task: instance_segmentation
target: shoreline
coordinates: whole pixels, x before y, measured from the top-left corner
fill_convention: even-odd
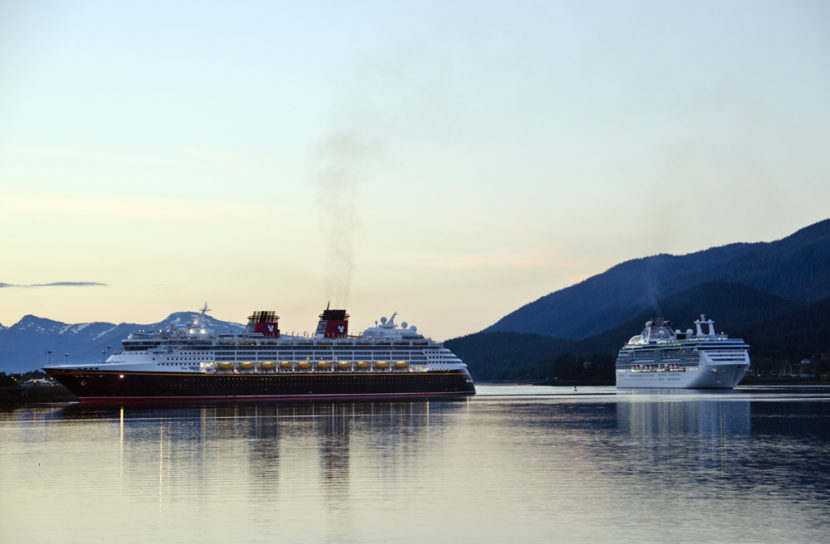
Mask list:
[[[40,403],[63,403],[76,401],[79,399],[61,384],[51,386],[28,386],[26,387],[18,385],[0,387],[0,406],[13,406]]]
[[[814,385],[830,385],[830,379],[812,378],[797,378],[773,377],[763,378],[750,376],[746,376],[735,386],[758,385],[780,386],[793,385],[805,386]],[[571,380],[546,380],[548,381],[534,383],[531,385],[542,386],[564,386],[568,387],[575,386],[613,386],[616,384],[612,381],[600,380],[589,381]]]

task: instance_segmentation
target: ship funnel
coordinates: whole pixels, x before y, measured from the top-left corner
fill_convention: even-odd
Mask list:
[[[338,338],[347,336],[348,332],[348,320],[349,316],[344,309],[331,309],[327,307],[320,316],[317,328],[315,332],[315,338]]]
[[[248,319],[248,323],[245,330],[245,334],[261,334],[266,337],[275,338],[279,337],[280,333],[278,326],[278,321],[279,317],[272,311],[255,311]]]

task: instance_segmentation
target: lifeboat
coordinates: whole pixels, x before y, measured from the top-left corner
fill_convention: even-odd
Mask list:
[[[234,362],[220,362],[216,364],[216,369],[222,371],[224,371],[233,370],[234,366]]]
[[[385,370],[389,368],[389,363],[385,361],[374,362],[374,369],[377,370]]]
[[[356,369],[359,370],[366,370],[370,369],[371,365],[369,362],[365,361],[360,361],[356,363]]]
[[[331,362],[325,361],[321,361],[323,362],[318,362],[316,366],[317,370],[330,370],[331,368]]]
[[[404,370],[408,368],[410,364],[406,361],[397,361],[393,363],[393,368],[397,370]]]
[[[255,366],[255,362],[241,362],[239,363],[238,364],[238,369],[241,370],[253,370]]]
[[[306,370],[311,369],[312,365],[313,364],[309,361],[302,361],[297,363],[297,368],[302,370]]]
[[[293,364],[289,361],[281,361],[280,360],[279,365],[280,370],[291,370]]]
[[[262,370],[273,370],[277,367],[275,362],[263,362],[259,364],[259,368]]]
[[[351,370],[351,362],[343,361],[341,361],[336,364],[336,370],[341,371],[346,371]]]

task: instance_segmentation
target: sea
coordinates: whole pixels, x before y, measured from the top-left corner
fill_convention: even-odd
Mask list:
[[[737,543],[826,542],[830,531],[830,387],[741,387],[728,391],[618,391],[611,387],[552,387],[479,384],[477,396],[460,400],[389,402],[330,402],[88,407],[75,404],[29,406],[0,410],[0,541],[7,543],[345,543],[651,543]]]

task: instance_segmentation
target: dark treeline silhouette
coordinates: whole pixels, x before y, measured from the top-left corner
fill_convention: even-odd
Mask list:
[[[645,322],[652,317],[661,316],[672,320],[672,327],[682,330],[689,329],[699,313],[706,313],[716,321],[717,330],[746,340],[751,345],[752,374],[762,378],[773,378],[791,374],[812,374],[829,379],[830,367],[830,297],[814,303],[804,303],[776,297],[742,285],[723,282],[710,282],[664,299],[651,308],[619,326],[584,340],[570,341],[533,334],[499,332],[479,333],[447,341],[446,345],[467,363],[476,381],[512,381],[545,382],[556,378],[561,382],[598,383],[604,379],[613,384],[613,373],[607,374],[620,347],[633,335],[639,334]]]

